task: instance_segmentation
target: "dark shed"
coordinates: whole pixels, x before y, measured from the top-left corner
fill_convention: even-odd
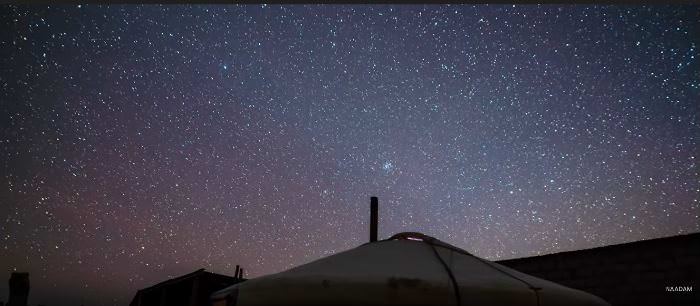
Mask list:
[[[209,305],[209,297],[213,292],[240,282],[245,280],[239,275],[235,277],[208,272],[204,269],[200,269],[191,273],[182,276],[167,280],[150,287],[139,290],[131,301],[130,306],[205,306]]]

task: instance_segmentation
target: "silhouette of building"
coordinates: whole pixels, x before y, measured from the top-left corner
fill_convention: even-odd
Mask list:
[[[175,278],[167,280],[150,287],[139,290],[131,301],[130,306],[159,306],[163,305],[174,306],[206,306],[210,305],[209,297],[213,292],[229,286],[247,280],[243,278],[243,271],[236,265],[236,276],[234,277],[208,272],[203,269]]]
[[[23,273],[13,272],[9,280],[9,298],[7,306],[27,306],[28,295],[30,290],[29,273]]]
[[[498,263],[522,272],[594,294],[616,306],[639,305],[700,305],[700,296],[697,292],[700,282],[700,233],[691,234],[639,241],[615,245],[530,257],[497,261]]]

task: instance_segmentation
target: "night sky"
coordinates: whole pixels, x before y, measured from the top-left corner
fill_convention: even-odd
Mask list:
[[[369,196],[380,197],[380,240],[400,231],[420,231],[492,260],[566,251],[700,231],[700,185],[698,171],[700,124],[700,10],[698,6],[374,6],[117,6],[77,5],[57,6],[0,6],[0,174],[0,301],[7,301],[10,272],[30,272],[30,305],[126,305],[138,289],[201,268],[232,276],[236,264],[242,264],[248,278],[276,272],[357,246],[368,241]]]

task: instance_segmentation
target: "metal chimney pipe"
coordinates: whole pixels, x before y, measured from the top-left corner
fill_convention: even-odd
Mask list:
[[[376,197],[371,197],[370,218],[370,242],[375,242],[377,241],[378,233],[378,198]]]
[[[238,278],[239,272],[239,265],[236,265],[235,270],[235,272],[234,277]]]
[[[238,278],[243,279],[243,268],[241,268],[240,271],[240,277]]]

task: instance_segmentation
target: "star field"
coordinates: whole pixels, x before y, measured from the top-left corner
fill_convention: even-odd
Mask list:
[[[0,103],[2,188],[0,198],[0,300],[7,301],[7,281],[12,270],[30,272],[30,305],[125,305],[138,289],[201,268],[232,276],[236,263],[243,266],[248,278],[276,272],[360,245],[368,240],[369,196],[380,197],[380,240],[400,231],[420,231],[492,260],[532,256],[700,231],[700,183],[698,173],[700,122],[700,9],[696,6],[377,5],[367,6],[296,5],[188,6],[94,5],[26,6],[0,6]]]

